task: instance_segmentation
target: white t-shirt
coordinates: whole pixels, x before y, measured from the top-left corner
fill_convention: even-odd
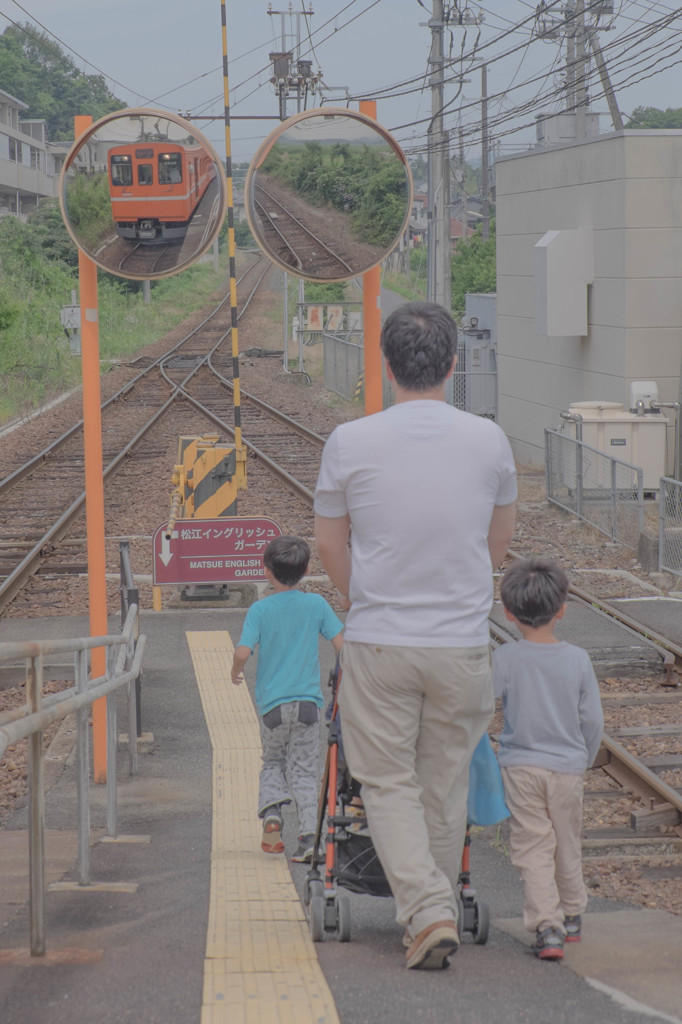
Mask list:
[[[352,560],[349,609],[344,635],[351,641],[403,646],[463,647],[485,645],[489,639],[488,617],[493,599],[492,568],[486,540],[494,506],[511,504],[516,498],[516,473],[511,448],[502,430],[493,422],[458,410],[443,401],[426,399],[401,403],[379,413],[343,424],[334,430],[325,444],[315,495],[315,512],[330,519],[350,515]]]

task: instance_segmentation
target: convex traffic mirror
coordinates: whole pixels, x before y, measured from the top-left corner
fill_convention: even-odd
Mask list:
[[[246,183],[246,213],[252,233],[261,248],[278,265],[295,276],[314,281],[337,281],[349,279],[372,268],[395,248],[407,226],[412,201],[412,183],[407,161],[397,142],[371,118],[351,110],[322,107],[293,116],[271,133],[259,148],[249,168]]]
[[[109,114],[91,125],[76,141],[66,157],[60,180],[60,204],[65,224],[76,245],[101,268],[120,277],[138,280],[163,278],[183,270],[196,261],[212,244],[222,225],[226,211],[227,192],[222,164],[211,144],[188,122],[177,116],[147,108],[128,109]]]

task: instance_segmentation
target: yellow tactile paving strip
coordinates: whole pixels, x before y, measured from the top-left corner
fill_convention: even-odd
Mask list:
[[[320,968],[299,899],[285,858],[260,852],[260,827],[255,815],[260,765],[260,741],[258,720],[246,686],[234,687],[229,680],[234,647],[228,631],[186,633],[213,749],[213,823],[210,904],[205,964],[201,1024],[339,1024],[333,998]]]

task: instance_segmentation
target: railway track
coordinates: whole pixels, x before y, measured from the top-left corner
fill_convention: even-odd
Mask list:
[[[229,335],[226,312],[219,307],[196,329],[156,358],[140,357],[130,368],[137,373],[106,403],[103,418],[105,465],[112,465],[107,484],[107,534],[113,544],[118,536],[139,537],[145,549],[153,528],[168,514],[169,473],[179,434],[215,431],[232,436],[232,357],[224,343]],[[586,789],[586,843],[597,853],[614,845],[636,853],[645,839],[658,849],[679,839],[682,804],[682,777],[677,766],[680,714],[679,690],[644,684],[601,681],[608,727],[599,767],[589,774]],[[5,608],[25,600],[25,612],[33,617],[58,593],[69,593],[70,579],[83,578],[86,567],[82,505],[71,524],[62,530],[61,514],[53,514],[49,531],[43,527],[42,505],[47,505],[46,495],[59,496],[62,511],[82,496],[82,435],[79,422],[25,463],[15,466],[0,486],[0,505],[7,531],[0,534],[0,600]],[[245,508],[240,498],[240,514],[268,514],[286,522],[289,531],[310,534],[312,497],[321,448],[328,430],[305,426],[305,387],[294,389],[287,414],[268,402],[272,388],[261,382],[252,391],[241,387],[243,437],[249,452],[249,491]],[[574,586],[571,598],[618,620],[655,651],[662,681],[673,683],[672,671],[681,654],[674,641],[657,633],[591,594]],[[33,566],[11,598],[5,588],[7,581],[30,555]],[[140,498],[152,484],[156,487],[158,515],[152,526]],[[267,361],[268,372],[275,377],[275,361]],[[33,479],[32,497],[23,489]],[[71,480],[71,491],[64,492],[66,480]],[[655,737],[655,752],[646,745]],[[126,422],[119,435],[118,419]]]
[[[159,247],[153,247],[139,243],[135,244],[118,262],[118,268],[131,276],[153,274],[173,268],[177,263],[181,242],[172,242]]]
[[[258,183],[254,190],[255,205],[260,218],[264,238],[272,252],[277,254],[282,263],[316,277],[330,278],[351,274],[355,271],[350,264],[309,228],[269,191]]]
[[[102,406],[103,459],[108,511],[124,515],[131,495],[149,473],[149,466],[159,455],[165,462],[165,480],[176,458],[159,451],[159,432],[177,441],[178,435],[216,431],[233,438],[234,430],[227,421],[231,413],[233,384],[225,369],[232,366],[232,355],[225,350],[231,331],[227,325],[224,301],[191,333],[146,365]],[[21,594],[29,581],[45,591],[53,590],[55,577],[84,574],[87,570],[83,517],[85,502],[81,420],[26,462],[16,467],[0,483],[0,610],[4,610]],[[310,507],[319,457],[324,438],[246,391],[242,391],[246,424],[254,439],[245,443],[252,456]],[[271,266],[250,268],[250,295],[242,307],[241,317]],[[166,512],[165,501],[161,503],[160,517]]]

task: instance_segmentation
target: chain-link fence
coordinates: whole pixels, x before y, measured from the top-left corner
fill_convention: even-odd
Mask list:
[[[641,468],[614,458],[580,441],[554,430],[545,430],[545,468],[548,500],[590,523],[611,538],[636,550],[644,524],[643,472]]]
[[[659,495],[659,569],[682,577],[682,481],[662,477]]]

